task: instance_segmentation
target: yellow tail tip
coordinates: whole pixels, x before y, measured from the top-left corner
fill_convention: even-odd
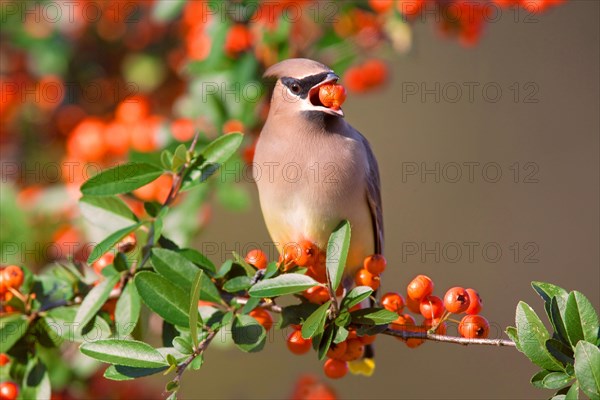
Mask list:
[[[374,359],[370,358],[359,359],[361,360],[350,361],[348,364],[350,372],[355,375],[363,375],[369,377],[374,374],[375,367],[375,363]]]

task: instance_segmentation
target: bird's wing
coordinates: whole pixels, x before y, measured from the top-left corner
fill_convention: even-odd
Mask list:
[[[366,151],[368,163],[367,186],[367,191],[366,195],[371,215],[373,229],[374,233],[375,253],[378,254],[383,254],[384,248],[384,234],[383,217],[381,191],[380,178],[378,164],[370,145],[366,138],[360,133],[359,134]]]

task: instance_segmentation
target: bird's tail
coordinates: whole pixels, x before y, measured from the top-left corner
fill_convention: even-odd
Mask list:
[[[365,351],[363,356],[361,359],[349,362],[349,370],[352,374],[357,375],[363,375],[369,377],[373,374],[376,366],[375,361],[375,353],[373,344],[369,344],[365,346]],[[369,307],[375,307],[376,305],[377,291],[375,291],[372,296],[368,298]]]

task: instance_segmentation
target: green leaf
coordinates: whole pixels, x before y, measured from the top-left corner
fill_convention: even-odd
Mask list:
[[[317,355],[319,360],[324,360],[333,340],[335,333],[335,325],[331,324],[325,329],[322,337],[317,351]]]
[[[521,301],[517,306],[516,315],[516,325],[520,347],[525,355],[535,364],[545,369],[552,371],[563,371],[564,367],[552,356],[546,348],[545,343],[549,338],[549,334],[542,322],[532,308],[527,304]]]
[[[331,304],[331,300],[322,305],[314,312],[310,316],[307,320],[303,323],[301,332],[304,339],[308,339],[313,337],[318,334],[323,332],[328,310]]]
[[[347,258],[350,242],[351,230],[349,221],[345,220],[338,225],[330,236],[327,247],[326,267],[328,276],[334,291],[337,289],[342,279]]]
[[[569,294],[566,307],[564,320],[568,338],[572,346],[576,346],[578,341],[583,340],[596,344],[598,339],[599,325],[598,316],[592,305],[586,297],[578,291],[574,291]]]
[[[366,308],[351,312],[352,323],[371,325],[377,325],[388,324],[392,322],[398,318],[397,313],[390,311],[386,309],[374,308]]]
[[[358,304],[368,297],[373,293],[373,289],[367,286],[357,286],[350,291],[345,297],[342,302],[341,307],[349,309]]]
[[[198,157],[194,161],[190,170],[185,176],[182,185],[181,190],[187,190],[203,182],[218,170],[221,166],[226,161],[235,153],[241,144],[244,135],[237,133],[231,133],[226,135],[219,137],[210,143],[203,149]]]
[[[576,381],[569,389],[566,394],[565,399],[566,400],[578,400],[579,394],[579,383]]]
[[[591,343],[585,341],[581,341],[577,343],[575,350],[575,365],[574,363],[575,373],[581,389],[590,399],[594,400],[600,399],[600,349]]]
[[[336,334],[333,340],[333,343],[338,344],[346,340],[349,334],[349,331],[344,327],[339,326]]]
[[[247,302],[246,303],[242,308],[241,313],[243,314],[247,314],[254,309],[260,304],[261,300],[260,298],[248,298]]]
[[[168,367],[146,368],[139,368],[120,365],[111,365],[105,370],[104,375],[105,378],[116,381],[122,381],[131,380],[142,377],[148,376],[164,371]]]
[[[26,371],[21,386],[20,398],[27,399],[49,399],[51,395],[51,385],[47,369],[43,362],[37,358],[33,358],[28,361]]]
[[[199,315],[198,308],[198,304],[200,293],[203,271],[199,269],[194,279],[190,302],[189,314],[189,318],[190,334],[195,348],[197,348],[199,344],[198,337],[198,321]]]
[[[156,271],[167,279],[171,281],[188,293],[191,291],[194,277],[199,270],[199,267],[183,255],[175,251],[159,248],[153,248],[151,259]],[[202,274],[201,283],[200,299],[206,301],[218,303],[223,302],[217,288],[211,280],[206,274]]]
[[[280,275],[274,278],[260,281],[251,287],[249,291],[250,296],[255,297],[274,297],[289,294],[297,293],[319,284],[319,283],[309,276],[298,274],[289,273],[287,274]]]
[[[564,322],[563,318],[564,310],[562,312],[559,306],[559,299],[555,296],[551,298],[549,308],[548,306],[550,320],[555,330],[557,337],[562,341],[568,344],[568,336]]]
[[[117,197],[111,196],[104,197],[88,196],[83,196],[79,201],[79,207],[84,218],[94,225],[108,230],[113,231],[123,228],[138,220],[132,210],[128,207],[124,201]]]
[[[172,160],[171,167],[173,171],[177,171],[180,167],[184,165],[187,160],[187,149],[185,145],[186,144],[180,144],[176,149]]]
[[[186,248],[178,251],[178,253],[194,263],[198,265],[207,272],[214,273],[216,272],[216,268],[214,264],[203,254],[194,249]]]
[[[510,339],[514,342],[518,351],[523,352],[523,351],[520,346],[518,338],[517,330],[515,327],[509,326],[508,326],[505,332]]]
[[[569,345],[562,342],[553,338],[549,338],[545,343],[546,347],[552,356],[565,365],[573,364],[573,350]]]
[[[10,314],[7,316],[0,318],[0,342],[2,345],[2,352],[6,352],[27,332],[28,322],[26,315],[20,314]]]
[[[545,388],[542,384],[543,379],[549,374],[551,373],[550,371],[546,370],[542,370],[533,375],[530,381],[533,386],[537,388]]]
[[[319,307],[318,305],[308,302],[304,302],[306,303],[297,304],[285,307],[283,307],[279,324],[280,330],[292,324],[297,325],[303,324],[305,320],[316,311]]]
[[[567,291],[560,287],[549,283],[535,281],[531,283],[533,288],[540,296],[544,301],[549,303],[552,297],[561,297],[566,299],[568,295]]]
[[[541,384],[542,387],[548,389],[558,389],[566,386],[574,378],[563,372],[551,372],[545,376],[542,381]]]
[[[140,297],[135,287],[134,283],[130,281],[122,292],[116,304],[115,319],[116,331],[121,336],[125,336],[131,334],[137,324],[139,318],[141,306]]]
[[[157,179],[163,172],[163,170],[151,164],[130,162],[101,172],[85,182],[81,187],[81,192],[85,195],[104,196],[120,194],[129,192],[145,185]]]
[[[131,340],[108,339],[84,343],[80,346],[80,351],[84,354],[100,361],[108,363],[140,368],[159,368],[168,365],[164,357],[158,351],[148,344],[143,342]]]
[[[77,332],[82,332],[82,330],[95,316],[108,299],[111,292],[120,279],[120,275],[114,275],[110,277],[104,278],[104,280],[90,291],[83,300],[76,314],[74,323],[75,323]]]
[[[251,265],[247,262],[246,262],[244,258],[240,256],[237,252],[233,251],[232,254],[235,263],[241,266],[246,272],[247,276],[252,276],[256,273],[257,269]]]
[[[241,291],[245,291],[251,286],[252,280],[249,276],[244,275],[238,276],[231,279],[226,282],[223,286],[223,290],[224,290],[230,293],[235,293]]]
[[[52,331],[51,333],[67,341],[79,343],[83,342],[96,340],[110,337],[112,333],[109,325],[104,319],[98,316],[92,319],[89,323],[82,327],[78,326],[74,323],[75,317],[77,313],[77,308],[71,307],[60,307],[49,310],[46,319]]]
[[[256,352],[262,350],[266,341],[266,330],[259,324],[257,320],[250,316],[246,315],[237,315],[232,324],[232,335],[234,343],[243,351],[248,352]]]
[[[178,326],[189,327],[189,295],[180,288],[176,286],[166,279],[155,273],[147,271],[143,271],[136,274],[134,282],[138,291],[144,303],[152,310],[168,322]]]
[[[136,223],[136,224],[128,226],[117,231],[111,234],[95,246],[93,250],[89,256],[87,261],[90,265],[99,259],[99,258],[111,249],[118,243],[127,235],[135,230],[143,224],[141,223]]]
[[[273,261],[269,263],[268,263],[263,279],[269,279],[273,277],[278,271],[279,270],[279,266],[277,262]]]
[[[192,346],[191,337],[187,335],[181,335],[183,336],[178,336],[174,338],[172,343],[174,348],[181,353],[187,355],[192,354],[194,350]]]

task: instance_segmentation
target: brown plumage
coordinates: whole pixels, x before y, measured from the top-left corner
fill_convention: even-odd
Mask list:
[[[346,268],[346,276],[353,276],[355,271],[360,268],[365,257],[374,253],[383,253],[383,222],[378,165],[367,140],[343,118],[343,112],[330,109],[319,104],[317,93],[321,84],[337,81],[338,77],[325,65],[309,59],[289,59],[274,65],[266,71],[265,77],[277,78],[273,93],[269,113],[256,147],[254,172],[262,210],[268,230],[280,252],[285,244],[306,239],[325,249],[329,235],[342,219],[349,219],[352,229],[351,243]]]

